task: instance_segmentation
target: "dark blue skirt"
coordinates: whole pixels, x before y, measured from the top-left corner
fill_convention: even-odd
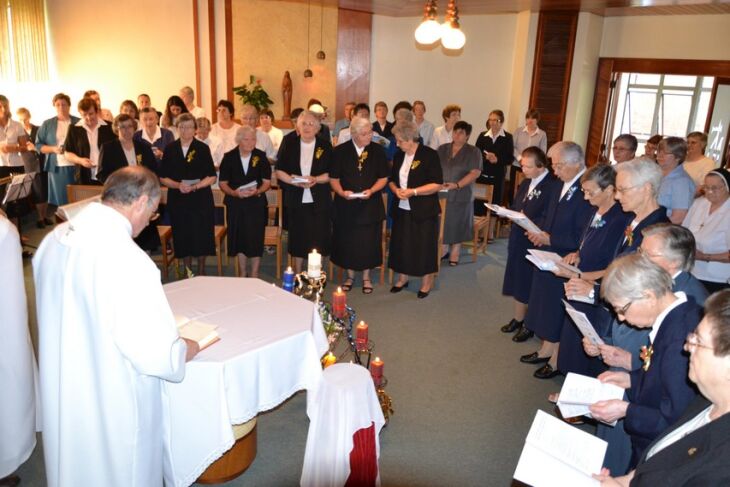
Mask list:
[[[590,357],[586,355],[582,345],[583,336],[571,318],[566,314],[560,338],[560,347],[558,357],[558,369],[565,374],[572,372],[594,377],[607,369],[599,357]],[[570,304],[577,310],[585,313],[587,317],[601,337],[605,337],[610,334],[609,329],[611,322],[611,315],[603,306],[571,301]]]
[[[525,258],[528,249],[533,248],[532,244],[524,235],[525,230],[517,225],[512,225],[509,238],[507,263],[505,269],[502,294],[506,296],[511,296],[520,303],[528,304],[530,297],[530,293],[533,277],[533,272],[541,272],[535,270],[535,266]]]
[[[533,275],[527,314],[525,320],[525,326],[539,337],[547,341],[555,343],[559,341],[566,315],[562,301],[565,297],[564,284],[567,280],[556,276],[548,271],[541,271],[536,269]]]

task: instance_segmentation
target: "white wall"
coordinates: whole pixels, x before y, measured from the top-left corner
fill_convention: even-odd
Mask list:
[[[607,57],[718,60],[730,60],[730,14],[713,14],[709,15],[646,16],[626,17],[608,17],[604,19],[600,56]]]
[[[517,14],[517,19],[514,40],[515,49],[511,74],[512,82],[512,90],[507,119],[505,124],[506,130],[512,132],[524,123],[524,115],[529,108],[536,39],[537,34],[538,14],[524,11]]]
[[[569,90],[568,100],[564,125],[563,140],[573,140],[585,148],[588,132],[595,88],[595,84],[604,18],[593,14],[583,12],[579,14]]]
[[[426,117],[437,126],[442,124],[441,111],[446,104],[455,103],[462,107],[462,119],[474,125],[471,141],[475,142],[477,133],[483,130],[490,110],[501,109],[505,112],[507,127],[516,126],[517,122],[522,120],[524,113],[510,113],[513,105],[512,100],[513,84],[521,85],[523,80],[513,80],[518,14],[462,16],[460,22],[467,39],[462,51],[452,55],[439,46],[429,50],[417,46],[414,37],[414,30],[421,21],[421,17],[395,18],[373,15],[371,68],[370,77],[370,108],[379,100],[385,101],[391,107],[400,100],[422,99],[427,107]],[[517,69],[527,78],[531,77],[531,66],[529,72]],[[534,42],[528,51],[534,51]],[[524,45],[519,52],[524,53]]]
[[[147,92],[156,108],[162,109],[168,97],[185,85],[195,86],[195,71],[191,3],[177,0],[159,0],[152,2],[137,0],[120,3],[91,0],[55,0],[46,2],[52,76],[48,83],[13,85],[2,83],[2,89],[9,94],[13,111],[21,106],[30,107],[35,124],[55,115],[51,102],[52,95],[61,90],[72,97],[72,114],[76,113],[75,107],[84,91],[91,88],[99,91],[103,105],[117,115],[121,101],[128,98],[136,101],[138,93]]]

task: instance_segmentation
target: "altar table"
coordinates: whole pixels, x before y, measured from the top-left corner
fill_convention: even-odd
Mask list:
[[[320,358],[329,347],[315,304],[258,279],[201,276],[164,285],[165,292],[174,314],[217,325],[220,340],[198,354],[193,361],[186,364],[185,379],[179,383],[166,382],[163,391],[165,438],[165,484],[177,487],[190,485],[216,460],[234,444],[232,425],[246,422],[263,412],[276,407],[299,390],[315,391],[322,377]]]

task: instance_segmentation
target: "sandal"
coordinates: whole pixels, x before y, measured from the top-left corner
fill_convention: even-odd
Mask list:
[[[451,261],[450,259],[449,264],[449,266],[454,267],[458,265],[458,261]]]
[[[354,282],[354,278],[347,277],[345,281],[341,286],[342,291],[348,292],[352,289]]]
[[[371,286],[366,286],[365,284],[366,282],[370,282],[372,284],[370,279],[363,279],[362,293],[368,295],[366,294],[370,294],[373,292],[373,288],[371,284]]]

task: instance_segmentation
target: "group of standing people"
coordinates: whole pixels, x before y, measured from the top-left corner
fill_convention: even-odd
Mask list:
[[[549,157],[536,146],[523,150],[520,162],[525,179],[517,189],[511,209],[525,213],[542,231],[529,233],[515,224],[511,230],[502,294],[513,298],[514,312],[512,320],[501,328],[517,342],[523,342],[535,335],[541,340],[538,349],[519,358],[522,363],[538,365],[533,376],[543,380],[571,372],[591,376],[627,389],[622,401],[600,401],[590,406],[592,417],[599,421],[597,435],[609,442],[605,465],[613,475],[623,475],[644,462],[650,444],[676,422],[698,394],[687,380],[689,350],[692,360],[705,354],[696,345],[703,307],[709,293],[728,288],[730,273],[730,218],[723,212],[729,208],[730,172],[722,168],[707,168],[697,197],[690,177],[681,165],[685,161],[687,142],[672,136],[657,143],[657,159],[635,158],[638,143],[632,135],[620,135],[614,142],[615,164],[600,164],[586,169],[582,148],[573,142],[558,142],[550,148]],[[594,344],[580,333],[565,309],[564,301],[585,314],[605,344]],[[556,253],[563,261],[551,271],[538,270],[525,256],[532,248]],[[717,392],[705,392],[708,378],[689,376],[710,401]],[[727,307],[730,297],[726,290],[713,301]],[[727,326],[726,317],[715,316],[713,326]],[[609,486],[613,480],[607,474],[602,478]],[[663,205],[670,198],[671,208]]]

